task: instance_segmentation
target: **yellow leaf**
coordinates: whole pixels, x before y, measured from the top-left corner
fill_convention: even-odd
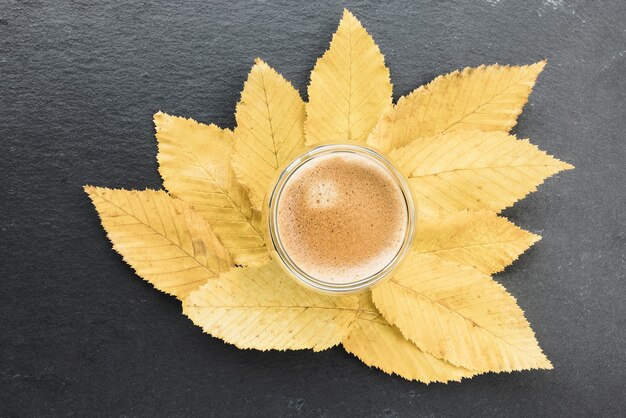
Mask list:
[[[163,191],[132,191],[85,186],[85,190],[94,204],[113,247],[134,270],[140,276],[159,290],[181,299],[210,279],[215,278],[222,272],[229,270],[233,266],[229,255],[212,231],[209,225],[187,205],[180,200],[172,198]]]
[[[401,97],[393,108],[384,113],[368,139],[368,144],[385,152],[407,145],[417,138],[428,137],[447,132],[460,130],[509,131],[516,123],[517,118],[526,102],[538,75],[543,69],[547,62],[541,61],[532,65],[524,66],[504,66],[496,65],[468,68],[438,77],[430,83],[420,87],[408,95]]]
[[[365,142],[368,135],[385,109],[391,106],[392,87],[388,70],[385,65],[383,56],[372,38],[357,19],[349,11],[344,10],[343,17],[326,53],[318,60],[311,74],[311,81],[308,89],[309,101],[306,107],[307,115],[305,126],[307,145],[328,142],[339,142],[352,141]]]
[[[184,313],[196,324],[202,327],[208,333],[240,348],[251,348],[262,350],[312,349],[316,351],[324,350],[340,343],[346,335],[358,312],[358,300],[355,296],[342,297],[322,295],[307,289],[297,283],[272,261],[262,266],[241,268],[234,269],[207,283],[184,300]]]
[[[376,306],[389,322],[397,326],[405,337],[416,343],[419,348],[439,358],[445,359],[456,365],[479,371],[508,371],[528,369],[551,369],[552,365],[542,352],[528,323],[513,297],[500,285],[487,276],[470,267],[444,261],[435,256],[427,254],[411,254],[391,279],[373,288],[373,299]]]
[[[235,151],[233,158],[233,165],[238,178],[249,191],[250,199],[256,209],[260,209],[266,192],[277,173],[279,168],[296,157],[304,145],[303,123],[305,118],[305,107],[300,95],[288,81],[258,58],[251,70],[242,92],[241,99],[236,108]]]
[[[220,128],[214,125],[205,125],[190,119],[172,116],[159,112],[154,117],[159,148],[158,160],[160,173],[164,180],[164,186],[173,196],[181,198],[193,206],[196,212],[211,224],[213,230],[227,249],[237,264],[244,265],[252,264],[267,260],[268,254],[260,228],[260,213],[252,208],[246,193],[235,177],[230,164],[233,147],[233,136],[230,130]]]
[[[448,363],[422,351],[414,344],[403,337],[399,330],[384,319],[373,303],[370,291],[359,295],[359,314],[348,335],[343,341],[343,345],[346,350],[356,356],[369,366],[376,367],[389,374],[394,373],[406,379],[419,381],[424,383],[458,381],[465,377],[471,377],[477,373]]]
[[[486,274],[499,272],[509,265],[531,246],[542,237],[519,228],[504,218],[500,217],[493,213],[485,211],[473,212],[463,211],[454,213],[438,218],[422,218],[418,223],[412,248],[415,252],[433,254],[445,260],[471,266]]]
[[[456,131],[425,140],[415,141],[406,147],[394,150],[390,156],[407,177],[414,197],[417,203],[420,215],[435,216],[462,210],[486,210],[497,212],[511,205],[532,191],[548,177],[563,170],[572,169],[571,165],[564,163],[540,150],[526,140],[518,140],[513,136],[502,132]]]

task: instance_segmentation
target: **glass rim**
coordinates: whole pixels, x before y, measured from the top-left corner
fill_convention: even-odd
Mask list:
[[[269,249],[282,267],[301,283],[313,289],[323,293],[340,294],[354,293],[365,290],[387,277],[399,264],[404,258],[411,245],[415,228],[416,216],[415,205],[406,179],[392,163],[378,151],[363,145],[335,143],[313,146],[291,162],[282,170],[273,184],[266,200],[267,219],[265,224],[268,229],[267,238]],[[311,160],[317,157],[338,152],[350,152],[364,156],[382,165],[395,180],[403,196],[407,212],[407,229],[401,246],[394,256],[384,268],[369,276],[352,282],[342,283],[335,283],[318,279],[302,270],[291,258],[283,245],[278,228],[278,203],[288,181],[297,170]]]

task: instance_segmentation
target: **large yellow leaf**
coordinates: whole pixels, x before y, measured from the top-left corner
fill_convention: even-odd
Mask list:
[[[305,118],[305,107],[300,95],[288,81],[258,58],[249,74],[236,109],[235,150],[233,157],[233,165],[239,179],[249,190],[250,199],[256,209],[260,209],[264,196],[279,168],[296,157],[304,145],[303,123]]]
[[[548,177],[560,171],[574,168],[570,164],[564,163],[540,150],[526,140],[517,140],[514,136],[501,132],[463,131],[454,131],[423,140],[415,141],[406,147],[394,150],[390,155],[407,177],[421,215],[434,216],[462,210],[486,210],[497,212],[511,205],[532,191]]]
[[[542,352],[528,323],[513,297],[500,285],[474,268],[444,261],[433,255],[412,253],[391,279],[373,288],[373,299],[376,306],[389,322],[397,326],[405,337],[416,343],[419,348],[439,358],[445,359],[456,365],[479,371],[507,371],[527,369],[551,369],[552,365]]]
[[[252,348],[262,350],[312,349],[316,351],[324,350],[341,342],[346,335],[358,312],[358,300],[355,296],[342,297],[322,295],[307,289],[298,284],[272,261],[262,266],[241,268],[234,269],[220,276],[218,280],[210,281],[190,295],[184,302],[184,313],[196,324],[200,326],[208,333],[240,348]]]
[[[471,377],[477,373],[448,363],[420,350],[416,345],[404,338],[398,329],[386,321],[374,305],[370,291],[359,295],[359,314],[348,335],[343,341],[343,345],[346,350],[356,356],[369,366],[376,367],[389,374],[394,373],[406,379],[420,381],[425,383],[438,382],[458,381],[465,377]]]
[[[187,205],[161,191],[148,190],[144,191],[133,191],[86,186],[85,189],[97,209],[103,226],[114,248],[135,271],[140,276],[159,290],[181,299],[210,279],[215,278],[222,272],[229,270],[233,265],[228,253],[211,230],[210,226]]]
[[[462,211],[438,218],[423,218],[419,220],[414,238],[413,250],[418,253],[427,253],[436,255],[442,259],[472,266],[487,275],[501,271],[515,260],[541,237],[519,228],[507,220],[491,212],[483,211],[476,212]]]
[[[532,65],[524,66],[504,66],[496,65],[468,68],[438,77],[430,83],[420,87],[408,95],[400,98],[394,108],[384,113],[368,139],[368,144],[385,152],[407,145],[417,138],[433,136],[440,133],[458,130],[509,131],[516,123],[517,118],[526,102],[537,77],[547,62],[542,61]]]
[[[384,110],[391,106],[392,87],[388,70],[385,65],[383,56],[372,38],[353,15],[345,9],[343,16],[327,51],[317,62],[311,74],[311,81],[308,89],[309,101],[306,107],[307,115],[305,126],[307,145],[327,142],[366,141],[368,135]]]
[[[172,116],[159,112],[154,117],[159,148],[158,161],[165,188],[174,196],[179,197],[192,205],[196,212],[211,224],[213,230],[227,249],[237,264],[245,265],[259,262],[268,259],[268,252],[259,228],[260,220],[260,213],[252,208],[246,193],[235,177],[230,162],[233,146],[233,136],[231,131],[212,125],[205,125],[190,119]]]

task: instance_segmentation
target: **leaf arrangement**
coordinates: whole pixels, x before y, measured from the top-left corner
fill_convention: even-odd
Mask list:
[[[503,270],[541,237],[519,228],[497,213],[536,189],[547,177],[572,167],[507,132],[513,127],[545,62],[524,66],[481,66],[443,75],[392,103],[392,86],[382,53],[358,20],[346,10],[326,52],[312,70],[306,104],[295,88],[266,63],[258,59],[250,72],[236,109],[236,127],[234,131],[159,112],[155,116],[159,167],[166,191],[129,191],[86,186],[114,248],[147,282],[182,301],[184,314],[210,334],[240,348],[325,350],[338,344],[370,366],[424,383],[456,381],[479,373],[552,368],[515,299],[489,276]],[[263,237],[260,210],[264,195],[278,169],[298,155],[304,146],[332,141],[363,143],[386,153],[407,178],[419,210],[417,230],[411,252],[393,276],[364,294],[340,297],[318,294],[299,285],[271,259]]]

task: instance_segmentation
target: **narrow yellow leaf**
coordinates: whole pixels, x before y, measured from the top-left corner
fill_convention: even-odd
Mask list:
[[[390,156],[407,177],[414,197],[417,202],[420,215],[435,216],[462,210],[486,210],[497,212],[511,205],[531,192],[547,178],[556,173],[574,167],[557,159],[540,150],[527,140],[517,140],[514,136],[501,132],[463,131],[453,131],[425,140],[415,141],[406,147],[394,150]]]
[[[139,276],[152,284],[155,288],[178,298],[183,298],[206,282],[232,267],[232,261],[228,253],[214,234],[208,224],[187,205],[179,199],[172,198],[163,191],[148,190],[142,191],[133,191],[85,186],[85,190],[94,204],[113,247],[136,272]]]
[[[528,323],[513,297],[500,285],[474,268],[444,261],[433,255],[412,253],[391,279],[373,288],[373,299],[376,306],[389,322],[397,326],[405,337],[416,343],[419,348],[439,358],[445,359],[456,365],[479,371],[508,371],[528,369],[551,369],[552,365],[542,352]]]
[[[184,300],[184,312],[195,324],[200,326],[208,333],[240,348],[251,348],[262,350],[312,349],[316,351],[324,350],[340,343],[346,335],[358,312],[358,300],[355,296],[342,297],[322,295],[307,289],[297,283],[272,261],[262,266],[239,268],[234,269],[207,283]]]
[[[416,345],[404,338],[398,329],[386,321],[374,305],[370,291],[359,295],[359,314],[348,335],[343,341],[343,345],[346,350],[360,359],[369,366],[376,367],[389,374],[394,373],[406,379],[419,381],[424,383],[458,381],[465,377],[471,377],[477,373],[448,363],[420,350]]]
[[[517,259],[520,255],[542,237],[519,228],[508,220],[491,212],[483,211],[474,212],[462,211],[437,218],[422,218],[418,223],[414,239],[413,250],[418,253],[434,254],[442,259],[471,266],[488,275],[501,271]]]
[[[384,113],[368,139],[368,144],[385,152],[407,145],[417,138],[430,137],[441,133],[459,130],[508,131],[516,124],[517,118],[526,102],[538,75],[544,68],[546,61],[541,61],[534,64],[525,66],[504,66],[496,65],[468,68],[438,77],[430,83],[420,87],[408,95],[400,98],[394,108]]]
[[[304,145],[303,125],[305,117],[304,103],[295,88],[273,69],[258,58],[249,74],[236,109],[235,150],[232,162],[238,178],[249,191],[250,199],[255,208],[260,209],[264,196],[279,168],[296,157]]]
[[[230,162],[233,149],[233,135],[231,131],[212,125],[201,124],[193,120],[158,112],[154,115],[159,151],[158,157],[160,174],[163,178],[165,188],[174,196],[182,199],[193,206],[194,210],[208,222],[237,264],[246,265],[261,262],[268,259],[268,253],[260,229],[260,213],[252,208],[246,193],[235,177]]]
[[[327,51],[317,62],[311,74],[311,79],[308,91],[309,101],[306,107],[307,115],[305,126],[307,145],[329,142],[340,142],[353,141],[364,142],[384,110],[392,105],[392,87],[388,70],[384,62],[384,58],[374,41],[361,24],[349,11],[344,10],[343,16]]]

